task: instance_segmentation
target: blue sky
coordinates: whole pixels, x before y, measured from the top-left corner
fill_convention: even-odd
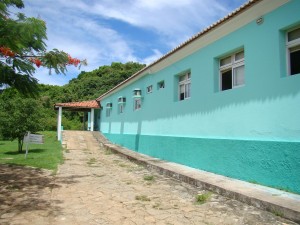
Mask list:
[[[148,64],[154,61],[194,35],[226,15],[247,1],[248,0],[24,0],[25,8],[19,11],[24,13],[28,16],[39,17],[45,21],[47,25],[47,33],[48,37],[47,44],[49,50],[55,48],[66,51],[73,57],[81,59],[87,59],[89,65],[83,67],[79,70],[74,67],[68,67],[68,72],[64,75],[49,74],[47,70],[43,68],[37,69],[35,76],[41,83],[57,85],[64,85],[71,79],[76,77],[82,71],[90,71],[104,65],[109,65],[113,62],[124,62],[133,61]]]

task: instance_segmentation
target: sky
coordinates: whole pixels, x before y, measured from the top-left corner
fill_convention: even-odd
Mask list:
[[[73,57],[81,59],[87,59],[88,65],[84,66],[79,69],[72,66],[68,67],[66,75],[52,73],[50,76],[48,70],[44,68],[38,68],[34,76],[38,79],[40,83],[55,85],[63,85],[68,83],[71,79],[76,78],[81,71],[91,71],[105,65],[109,65],[113,62],[120,62],[125,63],[131,61],[147,64],[148,65],[167,53],[191,37],[225,16],[243,4],[248,0],[23,0],[26,8],[16,11],[24,13],[28,17],[38,17],[45,21],[47,26],[47,35],[48,39],[46,42],[48,51],[54,48],[62,50],[68,53]]]

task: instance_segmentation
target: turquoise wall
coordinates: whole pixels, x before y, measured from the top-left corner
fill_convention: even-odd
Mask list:
[[[260,141],[224,139],[193,138],[185,137],[157,136],[143,135],[128,135],[110,134],[106,133],[105,136],[112,141],[135,151],[168,161],[172,161],[178,163],[235,178],[251,182],[260,183],[269,186],[300,193],[300,181],[299,177],[300,159],[300,142]]]
[[[285,45],[285,30],[300,23],[300,15],[297,10],[300,6],[300,1],[294,0],[264,16],[264,24],[258,25],[254,21],[208,46],[154,74],[150,74],[125,87],[118,92],[104,98],[101,102],[102,107],[100,129],[110,140],[134,150],[156,157],[224,175],[248,181],[253,181],[267,185],[291,190],[300,193],[300,88],[300,75],[287,76]],[[225,91],[219,91],[219,73],[218,62],[220,57],[242,48],[245,52],[245,86]],[[191,71],[192,86],[190,99],[182,101],[177,101],[178,85],[178,74],[187,70]],[[133,92],[134,88],[140,88],[142,92],[142,108],[137,111],[133,111]],[[124,114],[118,114],[117,100],[119,96],[127,97]],[[105,117],[105,106],[108,101],[113,103],[111,117]],[[158,90],[156,86],[160,80],[165,80],[165,88]],[[153,84],[153,93],[147,94],[145,88]]]

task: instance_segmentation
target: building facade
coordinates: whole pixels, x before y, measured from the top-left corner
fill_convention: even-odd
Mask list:
[[[228,16],[201,32],[111,90],[98,98],[102,107],[96,115],[98,129],[112,142],[126,147],[132,150],[165,160],[182,164],[195,168],[234,178],[300,193],[300,27],[300,0],[252,0]]]

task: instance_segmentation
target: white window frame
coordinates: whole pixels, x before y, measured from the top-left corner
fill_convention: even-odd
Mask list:
[[[112,107],[112,103],[107,103],[106,106],[106,117],[110,117],[111,115]]]
[[[238,68],[243,67],[245,68],[245,60],[244,49],[226,57],[221,58],[219,61],[219,75],[220,87],[220,91],[223,91],[232,89],[240,87],[243,87],[245,84],[245,69],[244,70],[244,83],[239,85],[236,85],[235,82],[236,78],[235,77],[235,70]],[[232,88],[223,90],[222,83],[222,77],[223,73],[230,71],[231,69],[231,73],[232,79],[231,77],[232,82],[231,87]],[[230,62],[224,65],[221,65],[222,60],[229,59],[230,57]],[[241,53],[243,53],[243,58],[236,60],[236,56]]]
[[[124,97],[119,97],[118,100],[118,104],[119,114],[125,113],[124,112],[125,105],[126,101],[126,98]]]
[[[141,98],[134,98],[134,102],[133,100],[134,106],[134,111],[140,110],[141,108],[141,102],[142,104]]]
[[[147,93],[152,93],[153,89],[153,85],[149,85],[147,88]]]
[[[134,89],[133,92],[134,97],[141,97],[142,96],[142,92],[141,89]]]
[[[191,71],[187,72],[178,76],[178,100],[180,101],[188,99],[191,97]],[[183,87],[183,93],[181,91],[181,87]],[[181,94],[183,94],[183,97],[182,99]],[[181,79],[182,78],[184,79]]]
[[[294,27],[294,28],[287,31],[286,34],[286,53],[288,74],[290,76],[295,75],[300,73],[292,74],[291,73],[291,64],[290,53],[291,53],[295,51],[300,51],[300,37],[294,40],[290,41],[288,39],[288,34],[295,30],[300,29],[300,26],[296,27]]]

